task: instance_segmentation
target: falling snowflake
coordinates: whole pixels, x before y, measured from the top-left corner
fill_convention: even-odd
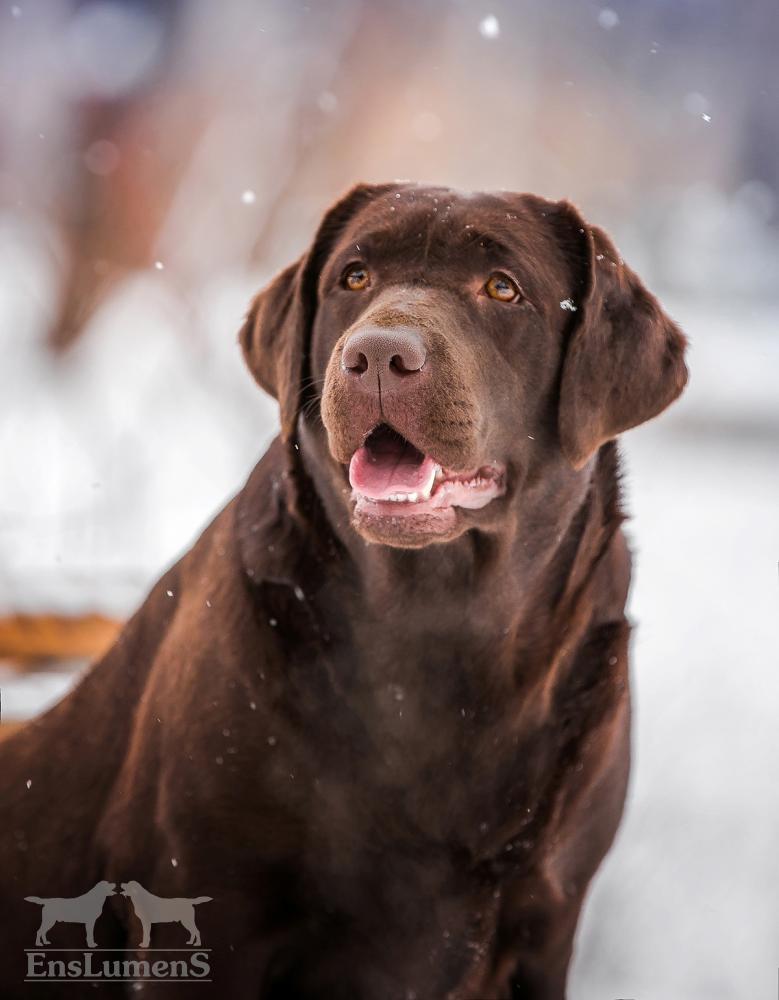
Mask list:
[[[602,8],[598,15],[598,22],[600,26],[606,30],[611,30],[619,24],[619,16],[612,8]]]
[[[246,205],[250,205],[255,203],[256,199],[256,194],[252,189],[248,189],[242,192],[241,199],[242,203]]]
[[[494,39],[500,36],[500,23],[495,15],[491,14],[483,18],[479,24],[479,30],[483,38]]]
[[[567,298],[559,302],[561,309],[573,312],[577,311],[577,307],[574,303],[572,299]]]

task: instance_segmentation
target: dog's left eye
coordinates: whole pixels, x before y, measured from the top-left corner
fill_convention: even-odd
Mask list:
[[[370,275],[367,269],[361,265],[350,265],[346,270],[342,278],[342,283],[345,288],[354,291],[359,291],[365,289],[370,283]]]
[[[485,291],[492,298],[501,302],[512,303],[518,301],[521,296],[521,292],[519,288],[512,278],[502,272],[497,272],[492,274],[485,285]]]

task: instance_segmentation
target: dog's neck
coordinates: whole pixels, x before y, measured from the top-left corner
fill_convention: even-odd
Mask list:
[[[440,623],[425,617],[425,609],[435,613],[443,606],[451,610],[451,626],[464,642],[502,634],[507,643],[545,647],[559,607],[587,587],[624,519],[619,507],[618,464],[615,444],[606,445],[586,469],[576,474],[565,465],[529,472],[508,508],[504,525],[492,532],[469,530],[453,541],[417,549],[401,549],[365,543],[352,526],[343,483],[336,480],[326,460],[322,442],[303,426],[297,442],[286,447],[287,470],[282,487],[306,538],[302,547],[309,580],[321,568],[327,567],[323,587],[331,591],[334,605],[341,587],[358,596],[371,619],[391,629],[402,622],[405,629],[435,630]],[[607,617],[617,610],[610,594],[606,596],[609,608],[594,607],[595,613]]]

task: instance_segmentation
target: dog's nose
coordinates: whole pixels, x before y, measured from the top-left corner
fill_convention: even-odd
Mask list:
[[[342,351],[342,367],[345,372],[357,378],[361,387],[371,391],[388,388],[393,384],[398,385],[401,380],[409,379],[421,372],[426,360],[426,350],[421,335],[410,327],[388,327],[370,325],[357,330],[348,337]]]

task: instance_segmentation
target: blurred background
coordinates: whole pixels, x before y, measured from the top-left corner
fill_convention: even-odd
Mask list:
[[[276,430],[276,410],[243,369],[235,337],[251,293],[305,247],[324,208],[354,181],[409,178],[472,189],[506,188],[574,199],[589,219],[603,226],[690,336],[692,383],[678,406],[625,440],[626,487],[637,566],[630,613],[638,626],[634,637],[635,763],[626,821],[589,898],[571,977],[571,1000],[715,1000],[775,997],[779,962],[777,559],[779,555],[779,12],[775,0],[616,0],[608,7],[592,2],[480,0],[244,0],[91,0],[4,0],[0,5],[0,677],[4,730],[58,699],[137,605],[151,583],[238,488]]]

